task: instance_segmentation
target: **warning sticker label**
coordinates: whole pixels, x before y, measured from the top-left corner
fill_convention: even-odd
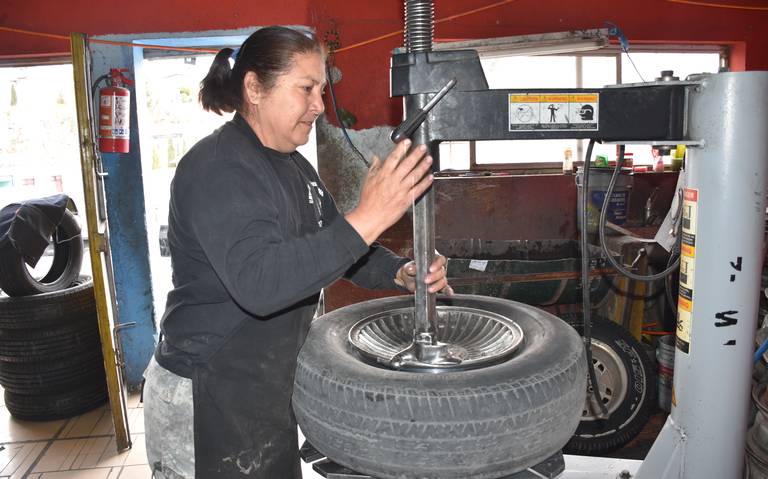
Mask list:
[[[676,347],[685,353],[690,353],[691,328],[691,321],[692,317],[691,312],[680,308],[680,302],[678,305],[678,315],[676,337]]]
[[[680,282],[678,302],[677,329],[676,347],[685,353],[689,353],[691,340],[691,325],[694,300],[695,267],[698,199],[698,189],[685,188],[683,193],[682,218],[682,229],[680,267]]]
[[[599,93],[569,94],[547,93],[549,94],[531,94],[509,95],[509,131],[560,130],[597,130],[599,125]]]
[[[691,257],[695,257],[696,236],[697,224],[697,215],[698,191],[694,189],[684,188],[682,218],[682,254]]]
[[[680,269],[679,273],[680,283],[680,296],[692,302],[695,274],[695,268],[693,258],[683,255],[680,260]]]

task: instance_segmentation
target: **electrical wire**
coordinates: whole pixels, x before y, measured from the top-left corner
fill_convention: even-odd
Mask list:
[[[768,11],[768,7],[741,5],[724,4],[708,2],[688,0],[666,0],[667,2],[672,3],[683,4],[697,6],[731,9],[739,10],[760,11]]]
[[[477,13],[508,4],[519,0],[503,0],[498,2],[447,17],[435,20],[433,24],[438,24],[454,20],[459,18]],[[402,35],[405,31],[401,29],[367,40],[350,45],[346,47],[335,50],[335,53],[339,53],[370,44],[388,38]]]
[[[589,379],[592,386],[592,394],[601,411],[602,418],[607,418],[609,414],[606,406],[602,400],[593,364],[591,336],[591,309],[590,298],[588,233],[588,187],[590,164],[592,153],[596,140],[591,139],[588,146],[584,163],[584,173],[582,179],[582,187],[580,199],[582,207],[580,220],[581,224],[581,262],[582,284],[583,334],[588,370]]]
[[[335,115],[343,134],[352,150],[357,154],[361,161],[365,164],[367,168],[370,168],[370,164],[365,158],[361,152],[356,148],[348,134],[343,121],[341,120],[337,104],[330,67],[330,63],[326,61],[326,68],[327,82]]]
[[[175,51],[185,51],[201,53],[218,53],[219,50],[189,47],[171,47],[159,45],[137,44],[129,42],[124,42],[89,38],[89,43],[96,43],[120,46],[137,47],[148,49]],[[0,26],[0,31],[4,31],[48,38],[66,41],[70,41],[70,37],[65,35],[53,34],[38,32],[14,28]]]
[[[677,316],[677,303],[672,292],[672,276],[670,273],[665,279],[665,295],[667,300],[670,307],[673,312],[674,316]],[[679,258],[679,252],[673,251],[669,258],[667,263],[667,267],[669,267],[673,260],[673,257],[676,256]]]
[[[609,202],[612,196],[616,181],[626,158],[624,158],[625,146],[620,144],[619,151],[619,158],[607,190],[601,210],[599,222],[599,239],[600,245],[605,255],[613,267],[617,269],[621,274],[631,279],[644,282],[653,281],[663,278],[675,271],[678,268],[680,260],[679,255],[672,265],[658,273],[650,275],[639,275],[628,270],[617,262],[608,250],[605,238],[605,228],[607,221],[607,214]],[[585,167],[585,177],[588,170]],[[681,201],[679,207],[683,206]]]
[[[644,78],[635,64],[628,51],[629,50],[624,50],[624,52],[634,69],[643,83],[647,83],[644,79]]]
[[[645,335],[656,336],[663,336],[672,335],[676,334],[674,332],[664,331],[663,331],[642,330],[641,329],[641,334]]]
[[[139,47],[150,49],[166,50],[185,51],[208,53],[218,53],[218,50],[186,47],[169,47],[158,45],[139,45],[127,42],[122,42],[105,40],[91,39],[90,42],[122,46]],[[518,1],[519,0],[501,0],[501,1],[436,20],[435,24],[446,22]],[[342,48],[335,50],[335,53],[339,53],[370,44],[385,39],[402,35],[403,31],[402,29],[382,35]],[[51,34],[0,26],[0,31],[5,31],[69,41],[69,37],[65,35]]]
[[[753,360],[753,364],[757,364],[760,360],[763,355],[768,349],[768,338],[766,338],[755,353],[754,352]]]

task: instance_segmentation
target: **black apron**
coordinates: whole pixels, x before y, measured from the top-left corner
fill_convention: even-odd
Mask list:
[[[317,306],[319,293],[291,307],[289,311],[276,312],[271,319],[247,318],[232,332],[221,348],[203,362],[195,366],[193,379],[195,472],[197,479],[242,479],[301,479],[296,422],[291,405],[295,368],[299,350],[305,339]],[[283,169],[281,179],[292,178],[282,186],[286,201],[292,200],[296,207],[284,233],[301,235],[317,231],[322,225],[322,200],[317,183],[292,159],[278,166]]]
[[[296,422],[291,407],[291,400],[297,349],[303,341],[300,331],[308,329],[314,307],[310,306],[306,321],[301,321],[292,335],[269,346],[268,352],[254,347],[254,338],[260,334],[260,321],[255,319],[245,320],[224,345],[206,364],[196,367],[193,379],[195,454],[196,477],[200,479],[219,478],[300,479],[301,475],[298,453]]]

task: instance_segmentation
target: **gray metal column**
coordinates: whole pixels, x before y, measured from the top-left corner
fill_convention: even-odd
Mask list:
[[[426,333],[430,334],[429,343],[434,343],[436,330],[435,326],[436,316],[436,294],[428,292],[424,279],[434,258],[435,246],[434,190],[431,186],[421,198],[417,199],[413,207],[413,225],[414,259],[416,263],[417,277],[415,296],[415,332],[416,336]],[[406,112],[414,112],[424,107],[428,100],[427,94],[409,95],[405,100],[405,106]],[[424,122],[411,137],[413,142],[412,148],[422,144],[429,146],[428,139],[428,122]],[[426,340],[425,335],[419,338]]]
[[[414,316],[415,320],[414,335],[415,341],[423,345],[436,345],[436,295],[428,292],[424,279],[434,258],[434,189],[430,188],[421,198],[417,199],[413,207],[414,258],[416,265],[417,275]],[[405,0],[404,5],[405,15],[404,44],[408,53],[423,53],[432,51],[434,23],[434,7],[431,0]],[[418,113],[429,102],[426,94],[408,95],[404,100],[404,112],[406,118],[410,118]],[[412,148],[424,144],[429,147],[428,121],[424,121],[412,136]],[[424,352],[419,349],[417,355],[421,360]]]
[[[689,121],[689,139],[703,141],[703,145],[688,149],[686,200],[684,204],[684,244],[678,324],[672,411],[667,423],[637,474],[640,479],[679,478],[742,478],[746,427],[761,275],[765,216],[766,174],[768,163],[768,72],[742,72],[702,76],[700,85],[690,88]]]

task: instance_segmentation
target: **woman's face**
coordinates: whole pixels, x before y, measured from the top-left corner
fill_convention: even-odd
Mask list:
[[[251,103],[249,110],[252,121],[249,122],[264,145],[275,150],[286,153],[294,152],[298,146],[307,143],[314,122],[324,109],[322,96],[326,81],[323,57],[317,53],[294,54],[291,69],[278,77],[273,88],[265,92],[259,86],[254,73],[250,72],[246,75],[245,82],[248,99]]]

